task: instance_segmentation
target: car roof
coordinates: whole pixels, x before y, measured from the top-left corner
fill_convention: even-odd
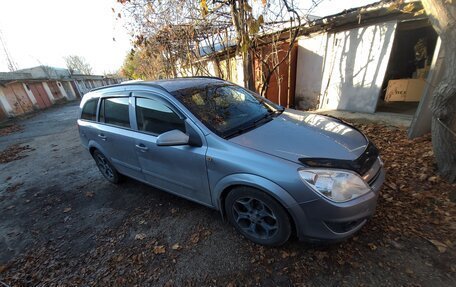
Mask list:
[[[107,86],[94,89],[91,91],[98,91],[109,88],[116,87],[139,86],[137,85],[149,86],[163,89],[164,90],[171,94],[175,94],[181,91],[190,90],[207,87],[209,85],[215,85],[226,84],[227,82],[219,78],[215,77],[206,77],[200,76],[198,77],[187,77],[168,79],[159,80],[151,81],[140,81]]]

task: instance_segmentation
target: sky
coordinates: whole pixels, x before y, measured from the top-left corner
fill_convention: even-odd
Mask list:
[[[115,0],[0,0],[0,31],[6,44],[9,54],[19,69],[42,65],[40,64],[58,67],[65,67],[64,57],[70,55],[78,55],[84,57],[91,65],[95,74],[103,74],[117,71],[121,66],[126,55],[131,48],[130,38],[122,20],[117,20],[111,8],[118,7]],[[331,15],[352,7],[357,7],[376,2],[375,0],[324,0],[311,14],[321,16]],[[0,46],[0,72],[9,71],[3,47]],[[310,0],[295,0],[310,2]]]
[[[0,0],[0,30],[7,45],[10,56],[17,64],[18,68],[26,68],[42,64],[59,67],[65,67],[64,56],[73,55],[83,56],[91,65],[95,73],[99,74],[118,70],[130,48],[130,43],[128,34],[124,28],[123,23],[116,20],[111,8],[116,6],[116,0]],[[8,71],[3,49],[0,45],[0,71]]]

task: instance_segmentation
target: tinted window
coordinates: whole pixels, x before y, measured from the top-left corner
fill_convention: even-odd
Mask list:
[[[94,121],[96,120],[96,111],[98,102],[98,98],[94,98],[96,99],[91,99],[86,102],[82,110],[81,119],[89,120]]]
[[[185,133],[185,125],[184,120],[180,119],[178,115],[173,112],[170,108],[158,101],[149,99],[141,98],[136,98],[136,115],[138,127],[139,130],[148,132],[156,134],[160,134],[171,130],[178,129]]]
[[[100,111],[100,121],[104,121],[105,123],[125,127],[130,127],[129,114],[129,100],[126,96],[122,98],[107,98],[102,100]]]

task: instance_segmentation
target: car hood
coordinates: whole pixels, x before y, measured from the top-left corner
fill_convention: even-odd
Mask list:
[[[281,115],[263,125],[256,128],[245,133],[230,139],[231,142],[272,155],[299,163],[299,159],[308,158],[324,158],[346,160],[355,160],[364,152],[368,144],[366,137],[356,129],[336,119],[311,113],[304,112],[288,109],[286,109]]]

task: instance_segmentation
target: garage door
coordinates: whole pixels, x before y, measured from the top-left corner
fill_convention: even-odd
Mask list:
[[[42,84],[43,83],[29,83],[26,85],[28,85],[36,100],[39,107],[42,109],[52,106],[52,104]]]
[[[48,85],[50,89],[53,96],[56,100],[64,98],[60,91],[56,83],[57,82],[47,82]]]

